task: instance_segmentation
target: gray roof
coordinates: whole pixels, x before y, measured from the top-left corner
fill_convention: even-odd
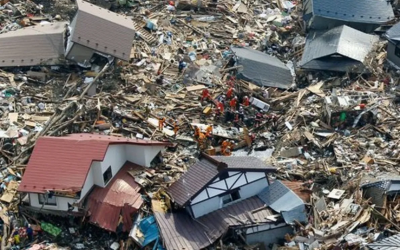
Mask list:
[[[376,36],[367,34],[344,25],[325,31],[312,31],[308,34],[300,66],[301,68],[310,69],[335,70],[338,71],[346,71],[348,68],[363,62],[366,57],[373,47],[374,43],[378,41],[378,37]]]
[[[391,40],[396,41],[400,41],[400,22],[396,24],[389,29],[386,33],[386,37]]]
[[[261,86],[278,87],[276,88],[289,89],[293,82],[293,78],[291,74],[290,70],[285,64],[275,57],[269,55],[260,51],[254,50],[250,48],[241,48],[231,47],[232,51],[234,52],[238,59],[238,65],[242,65],[243,69],[239,70],[238,74],[238,78],[246,80],[258,85]]]
[[[397,234],[379,241],[377,242],[371,243],[367,245],[368,249],[375,250],[399,250],[400,248],[400,235],[398,234]]]
[[[78,10],[74,22],[76,27],[72,27],[72,41],[95,50],[124,60],[129,61],[135,33],[134,25],[131,18],[123,16],[82,0],[77,0]]]
[[[64,34],[66,23],[64,22],[58,22],[49,24],[31,26],[19,29],[15,31],[10,31],[6,33],[0,34],[0,67],[26,66],[41,65],[57,65],[64,56]]]
[[[237,157],[233,156],[229,157],[215,156],[210,156],[203,154],[199,161],[189,168],[189,170],[178,180],[168,188],[168,192],[177,204],[184,206],[189,200],[200,192],[210,183],[222,173],[218,171],[218,167],[225,166],[230,170],[234,171],[235,170],[262,171],[268,172],[275,171],[276,169],[267,165],[259,159],[255,157]]]
[[[177,213],[169,213],[155,212],[154,214],[162,236],[164,244],[167,250],[202,249],[210,245],[223,235],[231,227],[239,227],[243,228],[251,226],[255,224],[263,225],[265,223],[272,222],[267,219],[268,216],[274,215],[274,212],[267,208],[261,200],[254,195],[253,197],[243,200],[192,220],[189,214],[185,212]]]
[[[347,21],[351,22],[366,23],[382,24],[394,19],[394,15],[392,7],[390,1],[384,0],[365,0],[361,1],[345,0],[313,0],[313,9],[314,15],[332,19]]]
[[[270,185],[260,192],[258,196],[264,203],[270,207],[275,211],[281,213],[286,223],[290,224],[295,219],[303,222],[307,221],[305,213],[305,205],[301,198],[298,197],[294,192],[279,181],[276,181]]]

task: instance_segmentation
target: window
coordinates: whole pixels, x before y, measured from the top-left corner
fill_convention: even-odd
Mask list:
[[[109,168],[103,173],[103,177],[104,185],[108,185],[106,184],[111,180],[112,176],[112,172],[111,167],[110,165]]]
[[[222,201],[223,205],[225,205],[232,202],[240,199],[240,197],[239,190],[237,190],[233,192],[222,197]]]
[[[39,200],[39,204],[46,205],[56,206],[57,204],[56,200],[56,196],[52,195],[54,194],[48,193],[50,194],[38,194]]]
[[[400,45],[396,45],[395,50],[395,55],[398,57],[400,57]]]

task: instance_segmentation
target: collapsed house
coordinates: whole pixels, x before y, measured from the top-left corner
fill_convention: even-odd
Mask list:
[[[236,62],[236,66],[242,66],[238,71],[237,78],[245,80],[253,83],[261,87],[263,86],[268,87],[274,87],[283,89],[287,89],[291,87],[294,81],[291,71],[286,65],[277,58],[269,55],[260,51],[255,50],[248,48],[240,48],[232,47],[231,50],[233,51]]]
[[[305,23],[306,29],[315,30],[322,30],[331,29],[338,26],[346,25],[358,30],[369,33],[384,24],[394,19],[394,14],[390,1],[384,0],[373,0],[357,1],[339,0],[335,1],[325,0],[305,0],[303,4],[304,8],[303,15],[303,19]]]
[[[212,244],[231,229],[248,244],[261,243],[268,245],[284,238],[284,234],[292,232],[291,224],[296,220],[304,223],[306,219],[304,202],[295,193],[280,182],[275,180],[271,185],[267,173],[275,172],[274,168],[266,166],[262,161],[255,157],[236,157],[210,156],[202,153],[200,160],[196,163],[178,180],[169,187],[167,191],[179,208],[175,211],[159,211],[153,206],[154,213],[166,250],[179,249],[202,249]]]
[[[164,142],[129,139],[117,137],[86,134],[74,134],[69,136],[59,137],[42,137],[38,139],[20,185],[18,191],[26,194],[27,206],[22,207],[23,210],[59,215],[69,214],[79,216],[86,215],[90,216],[90,222],[110,231],[116,231],[121,214],[125,223],[124,231],[130,230],[132,223],[131,215],[138,210],[143,202],[139,192],[140,188],[128,172],[142,167],[149,167],[152,161],[168,143]]]
[[[70,34],[66,51],[66,58],[70,60],[74,61],[83,65],[90,65],[90,60],[95,53],[106,56],[111,56],[125,61],[129,61],[133,42],[135,34],[134,24],[131,18],[117,14],[108,10],[82,0],[78,0],[76,1],[78,9],[76,14],[70,25]]]
[[[344,25],[329,30],[319,31],[311,31],[307,36],[303,54],[300,62],[299,67],[306,70],[323,70],[341,72],[350,72],[361,73],[366,71],[364,64],[364,60],[373,48],[373,46],[378,40],[377,36],[367,34]]]
[[[66,22],[58,22],[54,23],[48,23],[26,27],[13,31],[8,31],[10,32],[0,34],[0,67],[12,67],[42,65],[58,65],[64,63],[65,42]]]
[[[397,23],[388,30],[385,35],[388,41],[387,50],[387,60],[396,67],[400,69],[400,23]]]

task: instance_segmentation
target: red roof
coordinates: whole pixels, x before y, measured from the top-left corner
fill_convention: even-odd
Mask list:
[[[106,187],[107,188],[96,187],[91,193],[88,198],[88,202],[87,207],[90,214],[90,222],[97,225],[102,228],[111,231],[115,233],[119,220],[121,214],[123,218],[123,232],[129,231],[132,227],[132,215],[137,212],[143,203],[140,193],[140,186],[136,183],[134,179],[128,172],[130,170],[135,169],[139,169],[143,168],[130,162],[126,162],[123,167]]]
[[[90,134],[73,134],[65,137],[42,137],[38,138],[20,185],[17,191],[24,192],[43,193],[47,190],[65,190],[80,191],[83,186],[90,168],[92,161],[102,161],[110,144],[129,144],[145,146],[153,146],[155,145],[166,146],[171,143],[166,142],[132,139],[118,137]]]

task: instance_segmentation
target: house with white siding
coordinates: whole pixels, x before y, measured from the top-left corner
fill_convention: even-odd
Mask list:
[[[68,136],[52,137],[47,136],[38,138],[35,146],[18,189],[19,192],[26,194],[26,200],[32,210],[57,214],[76,213],[83,212],[82,206],[83,202],[95,188],[106,188],[112,183],[114,178],[127,163],[145,167],[150,167],[152,160],[170,143],[157,141],[143,140],[92,134],[73,134]],[[133,181],[128,181],[127,185],[136,185]],[[140,190],[134,186],[133,190]]]

